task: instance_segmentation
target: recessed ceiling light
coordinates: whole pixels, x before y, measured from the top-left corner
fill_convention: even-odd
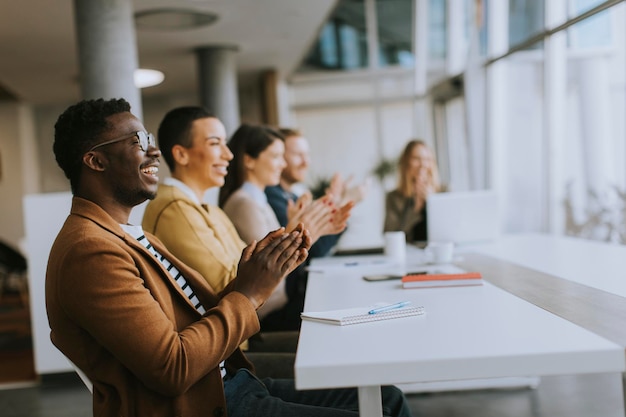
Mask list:
[[[157,85],[163,82],[164,78],[163,72],[157,70],[149,69],[140,69],[135,69],[134,76],[134,83],[137,88],[145,88]]]
[[[190,29],[205,26],[212,24],[218,20],[218,15],[208,12],[194,10],[171,8],[160,8],[136,12],[135,17],[136,26],[141,29],[160,30],[179,30]]]

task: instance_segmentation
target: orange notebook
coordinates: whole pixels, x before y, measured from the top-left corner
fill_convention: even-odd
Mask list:
[[[483,284],[482,276],[480,272],[468,272],[460,270],[452,272],[440,271],[435,270],[431,273],[416,275],[407,275],[402,278],[402,282],[403,288],[420,288],[433,287],[456,286],[479,285]]]

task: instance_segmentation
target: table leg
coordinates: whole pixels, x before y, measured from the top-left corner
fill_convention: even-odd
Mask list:
[[[382,417],[382,409],[381,386],[364,386],[358,387],[359,407],[359,411],[360,417]]]
[[[622,373],[622,383],[623,401],[623,407],[624,415],[626,415],[626,373]]]

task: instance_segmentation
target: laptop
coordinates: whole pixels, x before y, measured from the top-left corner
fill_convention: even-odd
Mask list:
[[[437,193],[429,196],[427,202],[427,228],[429,241],[451,241],[458,245],[490,241],[496,239],[500,233],[500,224],[498,212],[498,199],[495,191],[486,190],[478,191],[452,192]]]

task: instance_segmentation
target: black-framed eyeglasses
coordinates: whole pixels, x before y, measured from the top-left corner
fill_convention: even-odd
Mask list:
[[[138,138],[138,143],[142,151],[146,153],[150,146],[154,147],[156,146],[156,142],[153,134],[142,131],[137,131],[130,134],[108,141],[98,144],[92,147],[88,152],[90,152],[100,147],[111,144],[116,143],[135,136]]]

